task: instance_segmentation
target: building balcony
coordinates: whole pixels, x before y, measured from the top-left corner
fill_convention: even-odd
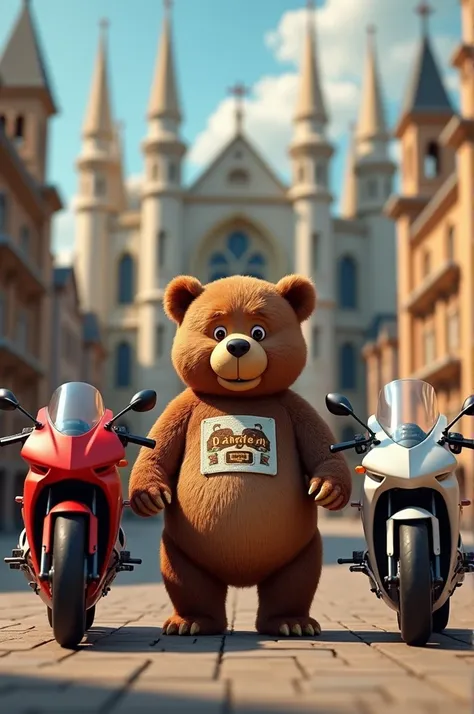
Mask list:
[[[45,375],[45,369],[39,360],[8,338],[0,336],[0,363],[5,373],[10,371],[20,373],[26,379],[41,377]]]
[[[423,316],[431,311],[436,300],[441,297],[447,297],[456,291],[459,283],[460,269],[459,264],[452,261],[446,261],[441,267],[432,273],[413,291],[404,306],[413,314],[417,316]]]
[[[5,234],[0,234],[0,261],[5,268],[6,272],[10,271],[18,276],[20,284],[27,293],[41,294],[47,291],[47,287],[40,269],[32,261],[30,257],[18,247],[9,235]]]
[[[419,369],[411,375],[411,378],[418,379],[429,382],[435,387],[446,384],[447,386],[452,388],[455,384],[459,382],[461,374],[461,361],[458,355],[447,354],[437,359]]]

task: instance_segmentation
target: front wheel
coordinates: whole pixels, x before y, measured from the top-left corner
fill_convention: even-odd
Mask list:
[[[400,627],[402,639],[410,646],[422,646],[426,644],[432,633],[433,626],[432,613],[432,584],[429,534],[425,522],[413,522],[406,524],[401,524],[399,528],[399,587]]]
[[[56,640],[63,648],[74,648],[81,641],[85,631],[86,622],[85,607],[86,575],[85,563],[86,523],[84,518],[75,514],[57,516],[54,528],[52,574],[52,617],[53,633]]]

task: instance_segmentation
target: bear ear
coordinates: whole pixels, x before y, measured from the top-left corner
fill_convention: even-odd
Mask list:
[[[194,277],[190,276],[179,276],[170,281],[165,290],[163,301],[163,305],[164,311],[168,318],[180,325],[184,318],[186,312],[193,301],[202,294],[204,288],[200,281]]]
[[[300,323],[308,319],[315,309],[317,300],[317,295],[315,287],[311,280],[301,275],[287,275],[280,280],[276,285],[276,289],[281,296],[287,300],[295,312]]]

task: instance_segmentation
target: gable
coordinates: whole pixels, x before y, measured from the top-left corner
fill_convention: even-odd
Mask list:
[[[188,194],[195,196],[208,196],[228,198],[252,198],[285,197],[287,189],[268,165],[246,138],[238,135],[222,150],[210,165],[189,189]]]

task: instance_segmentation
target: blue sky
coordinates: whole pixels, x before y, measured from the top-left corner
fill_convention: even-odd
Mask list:
[[[225,90],[237,80],[242,80],[254,90],[249,102],[247,127],[250,136],[283,178],[287,178],[286,144],[291,135],[291,118],[287,98],[294,95],[300,46],[304,0],[174,0],[173,17],[176,62],[184,114],[183,134],[192,149],[185,173],[186,181],[192,180],[228,136],[230,109]],[[127,174],[136,175],[142,172],[140,145],[146,130],[145,116],[162,18],[162,4],[157,0],[31,0],[60,113],[52,124],[49,179],[58,185],[67,204],[75,194],[77,182],[74,161],[80,149],[80,135],[97,47],[99,18],[106,17],[110,20],[109,41],[110,75],[114,116],[125,123],[125,160]],[[419,33],[419,19],[413,13],[413,0],[399,0],[391,5],[387,0],[325,0],[321,5],[319,25],[321,63],[326,94],[332,117],[332,137],[338,150],[333,164],[333,187],[338,198],[347,141],[347,122],[356,118],[364,52],[366,23],[375,22],[378,28],[378,46],[389,124],[394,125]],[[448,69],[448,58],[460,35],[460,8],[455,0],[436,0],[432,4],[436,11],[430,22],[434,45],[456,102],[456,74]],[[22,0],[2,0],[1,47],[6,39],[20,9]],[[55,224],[55,248],[71,247],[72,216],[66,212]]]

